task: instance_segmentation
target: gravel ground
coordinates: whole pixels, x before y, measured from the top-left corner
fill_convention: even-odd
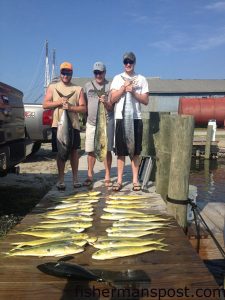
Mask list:
[[[51,152],[51,144],[43,144],[39,151],[26,159],[23,163],[19,164],[20,170],[20,175],[13,174],[9,174],[5,177],[0,177],[0,235],[4,235],[24,217],[28,213],[32,210],[32,209],[52,187],[56,183],[57,177],[57,171],[55,159],[55,154]],[[69,162],[66,162],[66,173],[70,168]]]

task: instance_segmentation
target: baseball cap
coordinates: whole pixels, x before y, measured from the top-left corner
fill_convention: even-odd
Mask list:
[[[132,52],[126,52],[123,56],[123,61],[126,59],[128,59],[134,62],[135,64],[136,60],[136,57],[134,53]]]
[[[63,62],[60,66],[60,70],[64,69],[68,69],[72,71],[73,71],[73,65],[71,63],[67,62]]]
[[[106,66],[101,62],[95,62],[93,66],[93,71],[97,70],[102,72],[105,71],[106,71]]]

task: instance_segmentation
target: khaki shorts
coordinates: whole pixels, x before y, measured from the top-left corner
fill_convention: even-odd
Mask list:
[[[86,123],[86,129],[85,146],[85,150],[87,153],[90,152],[94,152],[94,142],[95,130],[96,126]],[[113,147],[114,131],[114,119],[112,118],[108,120],[107,127],[108,145],[107,151],[113,151]]]

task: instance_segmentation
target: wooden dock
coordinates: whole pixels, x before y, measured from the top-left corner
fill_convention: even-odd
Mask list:
[[[32,238],[24,235],[19,235],[15,233],[39,222],[41,218],[41,213],[45,212],[47,207],[52,205],[51,199],[70,194],[72,190],[68,189],[63,194],[53,188],[42,200],[28,216],[9,233],[5,239],[1,241],[0,252],[1,259],[0,278],[0,299],[46,299],[50,300],[69,299],[133,299],[194,299],[219,299],[219,287],[191,245],[186,236],[173,218],[173,227],[165,228],[160,236],[154,236],[154,238],[165,238],[165,242],[168,246],[169,252],[155,251],[133,256],[102,261],[91,259],[92,253],[96,251],[92,246],[88,245],[83,253],[74,255],[70,262],[79,264],[103,276],[108,282],[80,282],[48,275],[38,270],[37,266],[43,263],[52,261],[56,262],[59,258],[51,257],[41,258],[28,256],[24,257],[8,257],[3,254],[12,248],[11,243],[17,241],[24,241]],[[91,236],[99,236],[105,234],[105,229],[114,222],[99,219],[106,200],[111,191],[102,186],[102,182],[99,179],[95,184],[95,190],[101,190],[103,198],[99,203],[95,204],[95,210],[93,227],[85,231]],[[148,197],[151,206],[146,213],[159,213],[167,216],[166,208],[162,199],[150,187],[149,192],[144,194]],[[131,186],[128,182],[123,189],[122,194],[131,194]],[[67,174],[66,181],[71,182],[71,174]],[[85,191],[84,187],[78,191]]]

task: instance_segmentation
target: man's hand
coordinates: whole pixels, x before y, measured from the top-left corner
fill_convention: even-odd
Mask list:
[[[63,97],[61,98],[62,100],[62,107],[64,110],[68,110],[69,108],[69,103],[67,98]]]
[[[133,92],[133,88],[132,81],[130,80],[125,80],[124,85],[124,91],[127,92],[131,92],[132,93]]]

